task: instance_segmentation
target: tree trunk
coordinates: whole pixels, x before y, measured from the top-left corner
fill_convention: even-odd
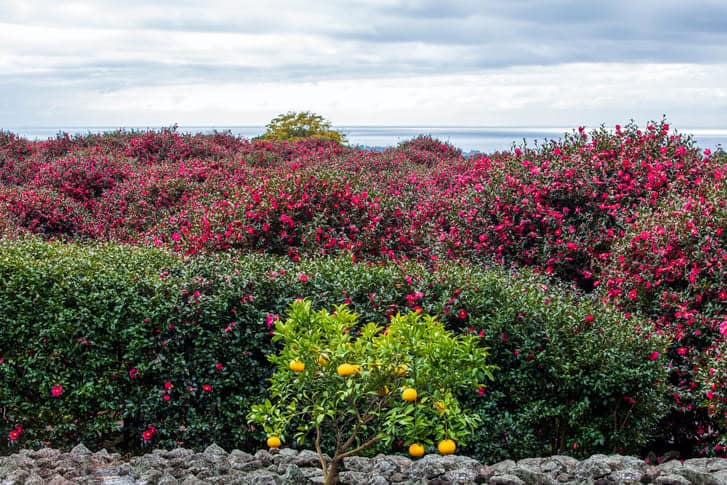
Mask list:
[[[324,477],[324,485],[336,485],[337,483],[338,471],[340,460],[334,458],[329,464],[327,469],[327,473]]]

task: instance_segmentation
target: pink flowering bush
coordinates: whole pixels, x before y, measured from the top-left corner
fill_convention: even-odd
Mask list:
[[[677,133],[663,120],[641,129],[633,123],[613,129],[576,130],[558,141],[486,155],[463,156],[457,148],[424,135],[382,152],[349,147],[321,139],[291,141],[247,140],[224,133],[190,135],[178,133],[174,127],[159,131],[125,131],[74,136],[60,134],[46,141],[31,141],[0,131],[0,236],[11,239],[33,234],[48,240],[108,242],[164,248],[192,260],[222,253],[283,256],[293,262],[338,255],[375,265],[418,263],[429,272],[448,262],[474,268],[493,265],[523,268],[563,281],[571,291],[591,293],[629,313],[643,315],[670,344],[648,354],[671,371],[663,401],[673,408],[652,446],[660,450],[678,447],[683,454],[724,453],[721,368],[725,343],[719,326],[725,319],[725,182],[727,154],[698,149],[690,137]],[[458,305],[458,299],[432,302],[430,288],[416,287],[418,274],[409,274],[396,291],[373,289],[365,293],[323,294],[335,300],[316,302],[324,307],[349,299],[362,305],[354,311],[374,320],[403,308],[443,314],[454,327],[475,318],[471,305]],[[295,296],[286,291],[265,313],[278,314]],[[307,288],[316,280],[315,269],[290,271],[307,276],[294,282]],[[149,436],[167,440],[166,426],[158,426]],[[213,390],[199,395],[207,398],[224,388],[217,382],[207,382]],[[184,295],[193,302],[199,285]],[[232,297],[224,305],[239,308]],[[62,382],[64,397],[70,388]]]

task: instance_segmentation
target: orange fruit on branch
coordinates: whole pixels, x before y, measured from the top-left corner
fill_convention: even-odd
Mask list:
[[[456,450],[456,445],[454,441],[450,439],[445,439],[440,441],[437,447],[440,454],[445,455],[453,454]]]
[[[415,389],[411,388],[405,388],[402,393],[401,396],[404,401],[411,402],[415,401],[417,398],[417,392]]]

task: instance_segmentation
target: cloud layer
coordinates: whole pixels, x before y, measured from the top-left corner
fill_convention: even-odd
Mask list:
[[[727,106],[725,77],[727,34],[727,3],[719,1],[635,1],[587,2],[521,0],[511,1],[282,1],[250,2],[228,1],[90,2],[0,1],[0,126],[83,124],[262,124],[278,112],[301,107],[324,113],[338,123],[521,124],[595,123],[645,117],[675,116],[693,127],[719,124]]]

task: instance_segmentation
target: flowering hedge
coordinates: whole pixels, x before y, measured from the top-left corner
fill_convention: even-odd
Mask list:
[[[664,120],[641,129],[633,123],[613,129],[577,130],[560,140],[488,155],[463,156],[455,147],[423,136],[382,152],[352,148],[318,139],[291,142],[249,141],[228,134],[184,135],[172,128],[156,132],[121,132],[71,137],[64,134],[34,143],[0,131],[0,236],[17,238],[31,232],[47,239],[116,242],[164,247],[186,256],[225,252],[280,255],[292,259],[345,254],[376,263],[416,261],[430,268],[445,260],[476,267],[494,262],[547,274],[621,306],[624,311],[641,311],[674,343],[667,349],[665,365],[673,370],[666,398],[673,411],[662,427],[677,430],[659,445],[663,448],[677,448],[684,454],[725,453],[724,384],[718,371],[723,366],[724,340],[717,327],[726,321],[724,267],[726,217],[723,205],[727,157],[723,151],[700,150],[689,137],[674,132]]]
[[[491,387],[472,390],[462,397],[483,419],[482,437],[469,451],[480,457],[524,456],[543,449],[581,453],[616,450],[635,452],[657,430],[653,424],[666,412],[660,398],[666,377],[663,362],[650,356],[664,352],[665,340],[652,334],[647,323],[635,318],[628,319],[590,297],[574,298],[529,272],[516,276],[497,270],[476,270],[447,265],[432,271],[418,264],[374,266],[351,262],[351,258],[302,260],[299,264],[281,258],[213,256],[184,259],[163,251],[111,245],[73,245],[26,240],[0,243],[0,376],[1,428],[11,446],[70,446],[80,440],[90,445],[137,449],[143,445],[203,447],[213,441],[227,447],[253,448],[261,432],[246,426],[245,417],[251,404],[259,399],[272,369],[265,356],[273,349],[270,336],[274,322],[294,298],[307,297],[319,308],[332,303],[348,303],[363,321],[385,321],[397,312],[421,311],[438,316],[450,329],[479,335],[482,345],[491,348],[492,363],[500,367]]]

